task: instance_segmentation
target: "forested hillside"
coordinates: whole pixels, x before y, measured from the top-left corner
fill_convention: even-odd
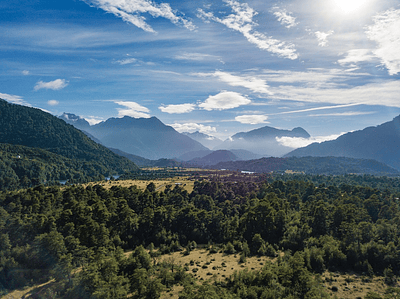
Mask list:
[[[141,298],[158,298],[162,291],[178,284],[183,286],[180,296],[187,298],[326,298],[319,275],[325,270],[356,272],[366,280],[378,274],[383,275],[388,286],[394,284],[400,271],[399,253],[400,183],[398,178],[377,178],[381,188],[368,187],[375,177],[355,176],[347,177],[304,176],[253,183],[247,182],[223,183],[216,181],[197,181],[191,194],[179,186],[166,186],[163,191],[156,191],[151,182],[143,192],[134,186],[129,188],[113,187],[108,190],[99,185],[86,187],[74,186],[62,189],[55,187],[47,188],[40,186],[17,192],[0,192],[0,288],[3,294],[16,288],[53,277],[58,285],[57,293],[52,297],[115,298],[136,297]],[[207,244],[210,252],[220,249],[226,253],[236,253],[238,261],[254,255],[279,257],[276,262],[266,264],[260,272],[240,271],[223,281],[196,283],[193,275],[187,273],[184,266],[178,266],[171,262],[162,264],[156,263],[159,255],[173,251],[191,251],[199,244]],[[397,292],[395,285],[387,294]],[[133,249],[128,257],[122,253]],[[149,247],[150,253],[146,252],[143,247]],[[357,184],[347,184],[350,180]]]
[[[90,161],[95,161],[110,169],[136,169],[135,165],[126,159],[116,155],[105,147],[94,142],[83,133],[60,119],[38,109],[12,104],[0,99],[0,143],[4,143],[39,148],[64,156],[68,158]]]
[[[114,175],[113,170],[109,170],[105,166],[94,161],[90,161],[71,159],[50,152],[42,149],[8,144],[0,144],[0,190],[12,190],[20,188],[26,188],[42,184],[51,185],[68,182],[69,183],[79,183],[97,180],[103,180],[105,176],[109,176]]]
[[[94,142],[83,133],[60,119],[38,109],[12,104],[0,99],[0,150],[1,154],[0,163],[0,190],[43,184],[49,181],[72,179],[78,182],[110,175],[115,173],[119,174],[139,170],[135,164],[127,159],[117,155],[105,147]]]

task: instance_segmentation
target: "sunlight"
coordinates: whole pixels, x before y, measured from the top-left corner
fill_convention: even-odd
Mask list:
[[[351,13],[359,10],[363,8],[368,1],[369,0],[334,0],[334,2],[343,12],[347,13]]]

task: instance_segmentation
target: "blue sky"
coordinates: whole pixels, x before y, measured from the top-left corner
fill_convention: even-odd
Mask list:
[[[156,117],[179,131],[199,131],[224,139],[240,131],[247,131],[264,126],[288,129],[301,126],[313,136],[309,141],[288,139],[281,142],[294,147],[335,137],[345,132],[361,129],[388,121],[400,114],[400,5],[398,0],[323,0],[270,1],[262,0],[236,1],[232,0],[190,1],[107,0],[15,0],[0,2],[0,97],[10,102],[36,107],[58,115],[68,112],[82,116],[92,123],[126,115],[134,117]]]

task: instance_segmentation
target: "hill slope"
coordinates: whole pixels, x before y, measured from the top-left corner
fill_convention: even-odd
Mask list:
[[[126,171],[133,171],[138,169],[136,165],[127,159],[117,155],[105,147],[94,142],[83,133],[72,126],[67,124],[62,120],[38,109],[8,103],[4,100],[0,99],[0,143],[5,144],[18,145],[35,148],[39,148],[58,155],[57,159],[66,159],[75,160],[74,163],[80,162],[82,168],[88,167],[88,163],[100,174],[106,175],[111,173],[122,173]]]
[[[391,121],[374,127],[369,127],[359,131],[351,132],[341,136],[335,140],[321,143],[315,143],[305,147],[297,149],[285,155],[286,157],[295,156],[299,157],[308,156],[330,156],[355,158],[374,159],[397,169],[400,170],[400,115]]]
[[[322,174],[337,175],[355,173],[360,174],[383,175],[395,175],[400,173],[398,171],[384,164],[371,159],[357,159],[341,157],[299,157],[277,158],[272,157],[246,161],[238,161],[222,162],[210,167],[216,169],[240,170],[261,173],[266,173],[276,171],[283,171],[290,170],[298,172],[304,172],[310,174]]]
[[[236,155],[230,151],[226,150],[217,150],[201,158],[196,158],[189,161],[186,163],[198,166],[214,165],[220,162],[232,161],[236,161],[238,159]]]

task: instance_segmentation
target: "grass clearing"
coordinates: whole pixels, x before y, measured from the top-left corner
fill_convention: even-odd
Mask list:
[[[114,180],[106,181],[92,182],[88,184],[83,184],[84,187],[87,187],[89,185],[97,185],[97,184],[101,185],[105,188],[108,189],[114,186],[129,187],[135,185],[141,190],[145,190],[148,184],[152,182],[156,185],[156,191],[163,191],[167,185],[171,185],[172,190],[177,184],[181,186],[190,193],[193,191],[194,184],[194,180],[188,180],[188,176],[183,176],[181,177],[177,177],[164,179],[144,180]]]

